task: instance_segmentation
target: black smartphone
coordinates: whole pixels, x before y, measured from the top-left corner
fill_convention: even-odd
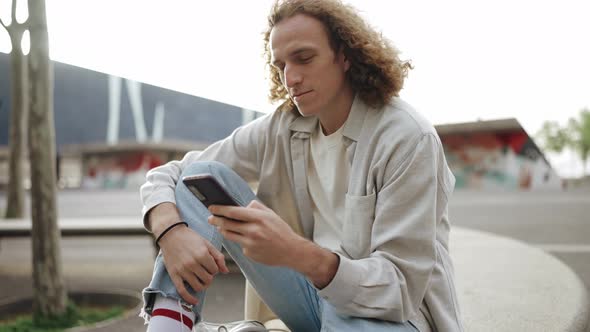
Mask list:
[[[215,178],[210,174],[200,174],[193,176],[183,177],[182,181],[193,194],[207,207],[211,205],[226,205],[239,206],[239,205]]]

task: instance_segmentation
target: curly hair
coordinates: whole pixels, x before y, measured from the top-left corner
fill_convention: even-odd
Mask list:
[[[279,69],[271,65],[270,35],[273,27],[284,19],[300,14],[311,16],[322,22],[327,30],[332,50],[337,52],[341,49],[351,65],[347,73],[347,77],[353,89],[366,104],[372,107],[381,107],[389,102],[393,96],[398,96],[409,70],[413,68],[410,62],[400,60],[398,50],[392,46],[390,42],[366,23],[352,6],[343,4],[340,0],[276,0],[268,17],[268,26],[264,33],[264,53],[266,64],[270,72],[270,93],[269,98],[270,102],[285,101],[280,109],[294,110],[295,106],[288,96],[288,93],[281,81]]]

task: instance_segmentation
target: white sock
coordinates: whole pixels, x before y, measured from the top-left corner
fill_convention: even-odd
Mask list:
[[[180,301],[159,295],[157,294],[147,332],[166,332],[170,331],[189,332],[191,331],[196,316],[189,308],[182,306]]]

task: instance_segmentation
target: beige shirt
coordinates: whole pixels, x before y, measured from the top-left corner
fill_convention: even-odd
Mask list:
[[[448,249],[450,226],[448,215],[448,200],[452,192],[455,180],[447,165],[441,142],[433,126],[410,106],[398,98],[393,98],[389,104],[380,109],[370,108],[356,97],[343,130],[344,141],[351,170],[345,204],[339,267],[331,283],[317,293],[343,314],[401,322],[409,320],[419,325],[421,317],[426,316],[436,331],[463,331],[455,285],[453,268]],[[307,167],[310,156],[309,139],[318,122],[316,117],[302,117],[291,111],[278,110],[233,131],[231,136],[212,145],[202,152],[188,152],[181,161],[173,161],[151,170],[141,190],[144,217],[151,208],[163,202],[175,202],[174,188],[184,167],[197,160],[216,160],[228,165],[247,181],[259,181],[257,197],[277,213],[297,232],[308,238],[312,238],[314,221],[308,189]]]

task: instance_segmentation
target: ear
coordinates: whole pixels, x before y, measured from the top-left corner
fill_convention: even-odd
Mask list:
[[[350,68],[351,65],[349,60],[348,59],[345,55],[343,55],[344,57],[343,62],[344,60],[344,69],[346,73]]]
[[[343,66],[344,72],[347,72],[349,69],[351,65],[351,64],[348,58],[345,54],[343,48],[341,47],[338,53],[338,56],[340,60],[341,65]]]

